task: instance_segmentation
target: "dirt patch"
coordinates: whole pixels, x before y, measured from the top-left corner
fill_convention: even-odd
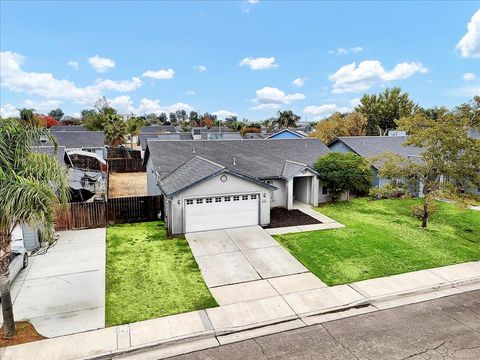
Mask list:
[[[316,224],[320,224],[321,222],[314,218],[296,209],[292,210],[288,210],[285,208],[279,208],[272,208],[270,215],[270,223],[269,228],[273,228],[284,227],[304,225]]]
[[[0,329],[0,348],[15,345],[46,339],[47,338],[37,333],[37,332],[31,323],[25,321],[20,322],[16,322],[16,336],[12,339],[4,339],[3,336],[4,336],[3,325]]]
[[[136,196],[147,196],[147,176],[146,172],[133,172],[131,173],[109,173],[109,192],[108,194],[109,198],[119,197]]]

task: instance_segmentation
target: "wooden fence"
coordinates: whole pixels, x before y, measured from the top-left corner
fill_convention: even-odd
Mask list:
[[[146,172],[146,167],[143,163],[143,160],[138,158],[117,158],[115,159],[107,159],[108,166],[109,172]]]
[[[71,203],[66,210],[57,213],[56,226],[56,230],[66,230],[83,229],[103,227],[109,224],[117,224],[133,222],[142,222],[158,220],[158,214],[163,212],[163,196],[145,196],[118,198],[113,198],[106,201],[100,201],[84,203]]]

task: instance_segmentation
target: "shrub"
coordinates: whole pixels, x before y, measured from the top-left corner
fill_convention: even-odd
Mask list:
[[[403,198],[407,196],[411,196],[408,191],[407,186],[400,184],[396,185],[389,183],[384,186],[380,188],[376,187],[370,188],[369,195],[376,199],[384,199],[399,198]]]

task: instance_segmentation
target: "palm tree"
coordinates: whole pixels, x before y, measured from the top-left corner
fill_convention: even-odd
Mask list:
[[[17,225],[24,223],[40,229],[43,240],[47,242],[53,240],[55,215],[57,209],[61,206],[66,206],[68,199],[68,182],[65,169],[50,155],[32,152],[31,145],[37,143],[43,138],[47,138],[55,143],[55,139],[48,132],[45,128],[24,124],[18,119],[3,119],[0,125],[0,288],[4,326],[4,338],[12,338],[15,334],[15,325],[10,292],[9,269],[9,262],[11,251],[12,232]]]
[[[125,136],[127,131],[125,121],[115,114],[107,114],[106,119],[105,125],[104,127],[105,135],[107,142],[113,146],[117,146],[125,143]]]
[[[290,110],[285,110],[287,111],[278,111],[277,116],[278,116],[277,121],[279,128],[280,129],[292,127],[296,127],[297,126],[297,122],[299,121],[301,117],[295,114]]]
[[[127,122],[126,125],[126,129],[129,134],[130,134],[131,138],[131,146],[133,149],[133,141],[134,137],[139,135],[141,129],[144,125],[144,121],[140,118],[135,117],[131,117]]]

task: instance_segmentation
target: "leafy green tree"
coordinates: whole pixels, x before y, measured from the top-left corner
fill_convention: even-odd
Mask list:
[[[345,193],[353,191],[365,192],[370,188],[372,180],[372,173],[368,161],[359,155],[352,153],[345,153],[333,152],[326,155],[322,156],[315,162],[314,167],[319,174],[320,181],[330,190],[332,201],[336,201]]]
[[[177,122],[177,118],[175,113],[174,112],[170,112],[172,113],[169,113],[169,121],[171,124],[175,124]]]
[[[54,223],[56,210],[67,203],[69,190],[66,169],[59,164],[54,158],[46,154],[40,154],[31,151],[31,144],[35,144],[45,137],[56,144],[55,139],[51,136],[46,128],[23,124],[17,119],[5,119],[0,122],[0,262],[0,287],[4,334],[5,339],[15,337],[15,323],[10,292],[9,269],[9,261],[11,253],[12,232],[17,225],[25,223],[40,230],[42,234],[42,239],[47,242],[52,241],[54,233]]]
[[[388,131],[396,128],[396,121],[404,117],[412,115],[419,107],[409,97],[409,93],[403,93],[399,87],[385,89],[382,93],[370,95],[366,94],[360,99],[360,104],[354,109],[358,112],[362,113],[367,119],[367,135],[386,135]]]
[[[94,109],[83,110],[81,113],[82,117],[82,121],[84,125],[88,130],[97,131],[104,130],[105,124],[109,116],[112,116],[117,114],[116,110],[110,106],[106,98],[102,97],[95,102]]]
[[[346,114],[343,114],[336,112],[329,117],[317,123],[314,130],[308,135],[311,137],[316,137],[326,144],[327,144],[342,136],[362,136],[366,135],[367,120],[360,112],[354,112]]]
[[[127,121],[126,126],[126,130],[131,137],[131,146],[133,149],[134,145],[134,137],[139,135],[140,132],[145,123],[142,118],[132,117]]]
[[[36,120],[35,117],[36,113],[34,109],[33,109],[21,108],[23,109],[19,109],[19,118],[22,124],[23,123],[25,125],[30,125],[32,126],[36,124]]]
[[[179,110],[177,110],[175,114],[176,114],[176,117],[179,122],[184,122],[188,119],[186,111],[182,109]]]
[[[125,121],[115,114],[107,115],[104,129],[105,133],[105,137],[108,143],[115,147],[116,146],[120,145],[125,143],[125,137],[127,132],[126,125]]]
[[[51,110],[48,114],[56,119],[56,121],[60,122],[64,116],[64,112],[60,108],[56,108],[56,109]]]
[[[156,124],[158,124],[160,122],[158,117],[156,113],[150,113],[145,116],[146,122],[151,125]]]
[[[168,118],[166,113],[163,112],[159,115],[158,120],[159,120],[161,124],[166,124],[168,122]]]
[[[199,116],[197,112],[195,111],[190,111],[188,119],[190,124],[190,126],[198,126],[199,122]]]
[[[226,124],[231,123],[237,122],[238,120],[237,116],[233,115],[225,118],[225,122]]]
[[[282,129],[292,127],[296,127],[298,122],[301,118],[301,117],[295,114],[290,110],[285,110],[287,111],[278,111],[277,116],[277,122],[279,129]]]

